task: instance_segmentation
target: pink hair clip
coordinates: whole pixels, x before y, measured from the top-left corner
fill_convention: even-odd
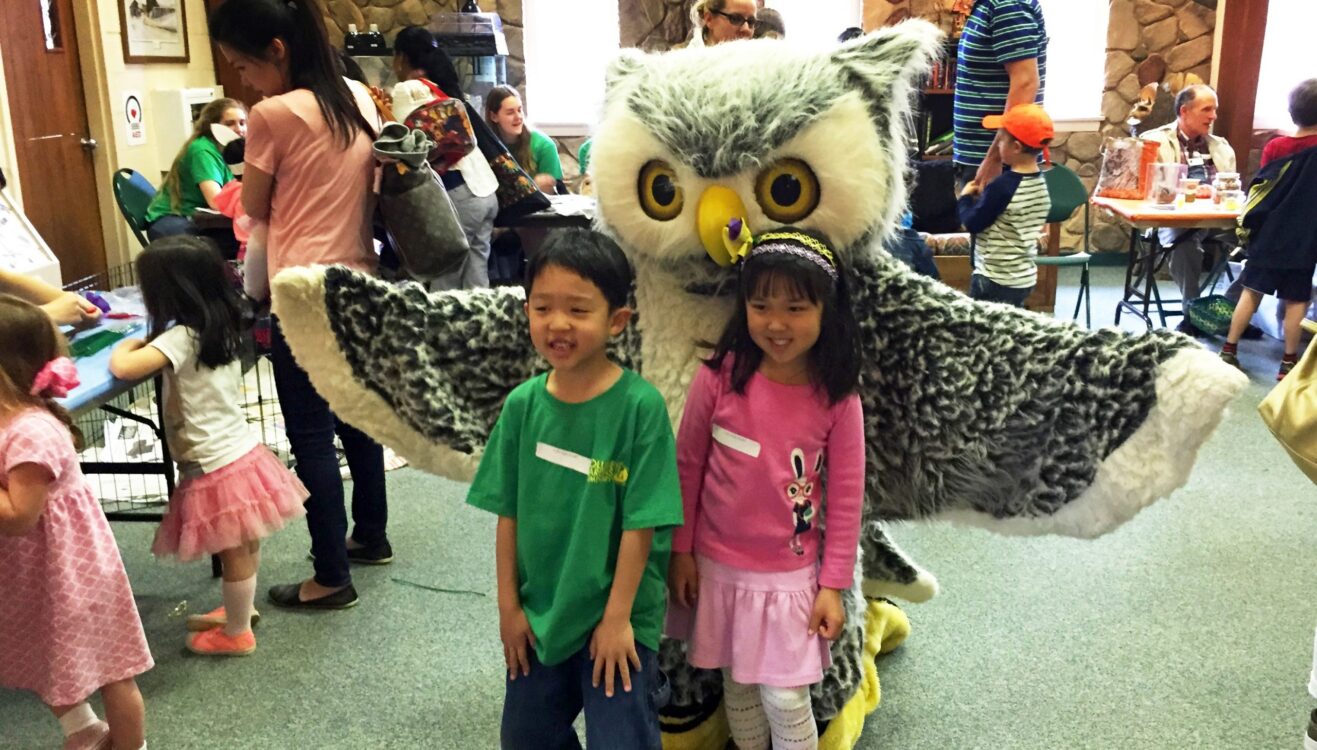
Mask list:
[[[67,396],[70,390],[77,387],[80,382],[78,378],[76,366],[72,360],[67,357],[59,357],[46,363],[37,374],[30,390],[30,395],[60,398]]]

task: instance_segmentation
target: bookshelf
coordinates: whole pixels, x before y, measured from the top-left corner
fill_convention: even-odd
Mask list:
[[[915,160],[939,160],[951,158],[950,135],[952,128],[957,51],[959,42],[958,38],[947,39],[942,53],[934,64],[919,97],[916,115],[916,148],[911,157]]]

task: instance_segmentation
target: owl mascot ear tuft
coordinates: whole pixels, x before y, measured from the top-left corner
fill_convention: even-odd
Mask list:
[[[920,81],[941,52],[944,36],[938,28],[923,20],[910,20],[894,26],[887,27],[845,43],[831,54],[831,61],[848,75],[856,86],[875,93],[874,100],[892,102],[885,113],[890,117],[905,109],[906,98],[914,93],[916,83]]]
[[[642,70],[644,66],[644,53],[637,49],[629,48],[620,51],[619,55],[608,65],[605,74],[605,104],[611,103],[615,97],[622,95],[624,91],[630,88],[631,81],[636,73]]]

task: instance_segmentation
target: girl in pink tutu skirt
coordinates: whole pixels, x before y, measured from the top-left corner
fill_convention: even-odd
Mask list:
[[[223,565],[222,606],[207,614],[188,618],[188,649],[201,655],[236,656],[251,654],[257,645],[250,626],[258,617],[254,607],[260,540],[283,527],[287,520],[302,516],[307,492],[301,482],[249,431],[241,405],[242,370],[238,357],[245,310],[216,248],[203,239],[177,235],[152,242],[136,260],[137,277],[151,323],[150,338],[121,341],[112,354],[110,368],[117,377],[136,380],[163,370],[166,440],[182,476],[153,542],[152,553],[190,561],[217,553]]]
[[[818,738],[808,689],[830,664],[829,641],[837,639],[845,620],[841,593],[852,586],[857,553],[865,459],[861,403],[856,392],[860,357],[844,269],[822,235],[785,228],[771,231],[733,251],[733,258],[743,255],[738,304],[711,357],[693,377],[677,439],[677,455],[686,523],[674,533],[669,578],[671,594],[667,634],[687,642],[687,660],[695,667],[722,670],[725,705],[733,740],[740,750],[817,748]],[[819,530],[825,493],[827,541],[822,542]]]
[[[65,750],[144,749],[144,704],[134,678],[154,666],[119,552],[103,511],[80,470],[68,414],[51,399],[61,397],[77,384],[75,366],[64,355],[62,337],[44,311],[17,298],[0,295],[0,416],[0,686],[35,692],[58,718],[66,737]],[[109,724],[98,720],[86,699],[99,689]]]

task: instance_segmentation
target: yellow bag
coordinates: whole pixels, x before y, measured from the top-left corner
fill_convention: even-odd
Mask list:
[[[1317,484],[1317,343],[1309,345],[1304,355],[1289,374],[1274,388],[1257,407],[1263,420],[1297,465],[1313,482]],[[1317,326],[1305,321],[1305,329],[1314,330]]]

